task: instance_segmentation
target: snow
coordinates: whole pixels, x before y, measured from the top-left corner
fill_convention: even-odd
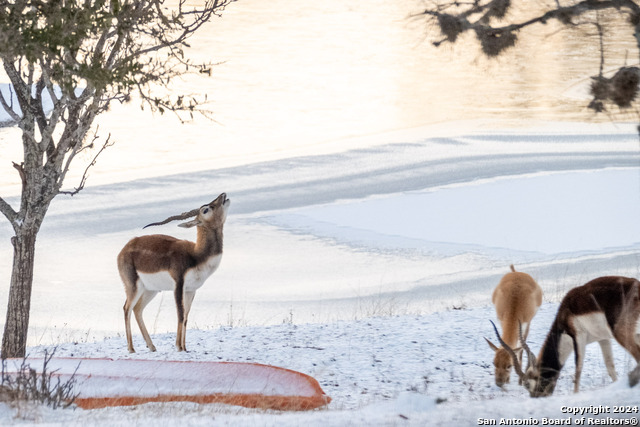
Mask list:
[[[452,310],[421,316],[391,316],[318,324],[284,324],[265,327],[221,328],[209,331],[190,330],[187,338],[191,348],[188,353],[175,353],[173,334],[155,335],[158,352],[127,355],[125,338],[115,338],[93,343],[59,343],[55,355],[93,357],[108,354],[123,359],[229,360],[270,363],[307,373],[319,380],[322,389],[334,399],[326,409],[302,413],[285,413],[244,409],[215,405],[204,407],[185,403],[149,404],[136,408],[50,411],[42,408],[33,409],[36,417],[40,416],[48,423],[64,425],[87,422],[93,425],[118,425],[133,415],[137,425],[170,424],[207,424],[212,418],[221,425],[298,425],[304,423],[334,425],[369,423],[376,425],[446,425],[454,421],[462,425],[476,425],[477,418],[533,418],[542,422],[542,418],[566,418],[570,415],[562,412],[562,406],[581,407],[592,405],[638,405],[637,390],[624,387],[624,378],[611,385],[597,345],[588,346],[580,393],[572,395],[573,363],[569,362],[561,375],[555,395],[551,398],[531,399],[515,381],[502,390],[494,385],[491,352],[482,337],[491,333],[488,319],[495,317],[491,307],[469,310]],[[554,303],[544,303],[533,323],[529,341],[534,349],[539,346],[558,305]],[[618,345],[614,345],[615,364],[619,374],[634,367],[631,358]],[[33,422],[33,412],[27,420],[13,419],[9,409],[0,412],[0,422]],[[32,355],[43,351],[44,347],[31,348]]]
[[[446,242],[460,247],[471,245],[540,253],[550,255],[562,253],[595,250],[618,246],[633,246],[638,240],[638,235],[626,231],[636,229],[637,216],[640,211],[640,195],[637,191],[640,177],[636,169],[608,169],[597,171],[582,171],[565,173],[528,175],[516,178],[496,179],[489,182],[478,182],[468,185],[373,198],[319,207],[315,206],[291,210],[285,215],[273,215],[268,219],[280,225],[295,222],[295,226],[311,230],[314,235],[318,226],[323,225],[327,233],[330,223],[343,229],[356,229],[374,233],[435,243]],[[471,212],[474,220],[469,220]],[[606,206],[614,209],[601,209]]]
[[[515,380],[503,390],[493,385],[493,354],[482,337],[493,338],[489,320],[496,320],[489,294],[511,264],[533,276],[543,287],[545,301],[532,322],[529,343],[534,351],[540,347],[562,296],[568,289],[604,274],[638,275],[639,226],[632,221],[638,210],[638,167],[637,136],[634,125],[572,125],[551,123],[535,129],[458,134],[443,138],[426,132],[385,144],[373,141],[369,147],[280,159],[240,166],[144,178],[90,187],[72,199],[56,198],[39,237],[28,354],[35,357],[55,348],[56,356],[128,359],[255,362],[292,369],[315,377],[332,400],[327,408],[309,412],[289,413],[187,403],[146,404],[136,407],[90,410],[0,406],[0,424],[99,425],[215,425],[479,425],[479,418],[529,420],[568,419],[567,407],[638,405],[638,389],[625,386],[626,374],[636,363],[617,343],[613,345],[617,372],[621,379],[612,385],[597,346],[588,347],[580,394],[572,395],[573,361],[566,364],[553,397],[533,400]],[[128,354],[122,324],[123,291],[115,266],[115,255],[128,239],[138,234],[157,232],[193,239],[194,235],[171,224],[152,230],[140,230],[145,224],[197,206],[224,190],[233,201],[225,229],[225,252],[219,269],[196,294],[186,339],[188,352],[175,351],[175,314],[171,294],[158,296],[144,312],[158,351],[151,354],[134,326],[135,355]],[[10,245],[0,246],[0,275],[6,284],[10,273]],[[6,242],[11,233],[9,224],[1,223],[0,240]],[[638,414],[590,414],[586,417],[632,417]],[[514,203],[517,220],[505,213]]]

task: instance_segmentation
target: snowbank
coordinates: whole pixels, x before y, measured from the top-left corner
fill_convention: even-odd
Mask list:
[[[26,415],[27,421],[37,419],[55,425],[87,423],[94,425],[120,425],[134,418],[136,425],[205,425],[213,420],[222,425],[365,425],[458,425],[467,426],[478,425],[478,419],[529,419],[542,424],[544,419],[579,419],[584,416],[594,419],[606,417],[637,419],[638,391],[625,385],[626,373],[636,364],[618,344],[613,345],[616,368],[622,379],[611,385],[597,345],[588,346],[580,393],[572,394],[573,363],[571,358],[561,374],[555,394],[549,398],[531,399],[515,379],[503,390],[495,386],[493,378],[492,353],[483,338],[493,333],[488,319],[495,319],[493,307],[469,310],[453,310],[420,316],[393,316],[327,323],[298,325],[284,324],[266,327],[247,327],[189,331],[190,353],[178,353],[173,349],[175,337],[172,333],[155,336],[158,353],[143,351],[129,356],[123,336],[93,343],[62,343],[57,346],[56,356],[91,357],[106,355],[119,359],[243,361],[284,366],[312,375],[332,399],[328,408],[307,413],[288,413],[250,410],[214,405],[200,406],[188,403],[148,404],[135,408],[52,411],[40,408],[30,409]],[[539,348],[557,308],[556,304],[544,303],[531,325],[529,341],[533,349]],[[609,413],[572,415],[567,408],[591,408],[599,406],[609,407]],[[14,411],[0,411],[0,422],[13,421]],[[613,407],[629,404],[632,413],[613,413]],[[30,350],[33,357],[52,347],[36,347]]]

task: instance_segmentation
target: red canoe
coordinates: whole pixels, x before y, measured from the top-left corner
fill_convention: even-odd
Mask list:
[[[79,395],[74,402],[81,408],[92,409],[110,406],[123,406],[154,402],[186,401],[200,403],[221,403],[256,408],[283,410],[310,410],[326,405],[331,401],[314,378],[302,373],[283,368],[255,363],[136,360],[126,359],[54,358],[47,363],[47,371],[52,372],[64,382],[75,374],[76,381],[75,392]],[[7,372],[18,371],[23,359],[8,359]],[[28,358],[28,364],[38,371],[42,369],[43,358]]]

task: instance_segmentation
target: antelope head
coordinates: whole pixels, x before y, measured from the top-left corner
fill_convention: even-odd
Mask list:
[[[226,193],[222,193],[210,203],[204,205],[199,208],[188,211],[178,215],[171,216],[164,220],[159,222],[148,224],[143,228],[166,224],[172,221],[189,219],[195,217],[193,220],[182,223],[178,227],[189,228],[196,226],[208,226],[208,228],[215,228],[220,226],[225,222],[228,209],[230,205],[230,199],[228,199]]]
[[[495,324],[491,321],[497,337],[503,348],[510,357],[515,371],[519,377],[521,383],[529,392],[531,397],[539,397],[548,396],[553,393],[558,375],[554,375],[553,378],[547,378],[542,376],[535,356],[523,338],[521,325],[519,325],[519,332],[522,349],[513,349],[502,340]],[[520,351],[524,350],[527,355],[527,367],[523,370],[516,352]]]
[[[508,350],[503,347],[499,347],[492,343],[489,339],[485,338],[485,339],[490,347],[495,353],[494,359],[495,375],[495,382],[498,387],[503,387],[505,384],[510,382],[511,368],[515,365],[513,364],[519,365],[518,359],[521,360],[522,348],[517,348],[512,350],[518,357],[515,363]]]

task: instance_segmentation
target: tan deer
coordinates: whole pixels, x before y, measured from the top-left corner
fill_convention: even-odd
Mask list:
[[[502,330],[501,342],[506,342],[518,355],[518,359],[521,359],[522,349],[516,348],[518,344],[519,323],[524,326],[524,339],[528,335],[530,323],[542,302],[542,289],[531,276],[525,273],[516,271],[513,265],[511,265],[511,272],[503,276],[493,293],[492,300],[496,310],[497,317],[501,324]],[[503,347],[498,347],[485,337],[485,339],[494,352],[495,382],[497,386],[502,387],[510,381],[511,370],[514,363],[508,351]]]
[[[132,340],[130,320],[132,310],[148,348],[152,351],[156,351],[145,325],[142,314],[145,307],[159,291],[173,291],[177,308],[178,322],[176,344],[178,351],[186,351],[186,328],[189,312],[196,292],[210,275],[214,273],[220,264],[223,248],[223,228],[230,202],[224,192],[212,202],[194,210],[170,217],[161,222],[150,224],[145,227],[165,224],[171,221],[188,219],[195,216],[195,219],[178,225],[186,228],[197,227],[197,238],[195,242],[180,240],[170,236],[157,234],[133,238],[126,244],[117,257],[118,269],[125,287],[126,297],[124,312],[126,334],[129,352],[135,352]]]
[[[516,371],[532,397],[550,396],[553,392],[562,369],[571,352],[575,353],[575,367],[574,392],[578,392],[585,353],[586,345],[593,342],[599,342],[608,373],[613,381],[617,380],[610,341],[612,337],[633,356],[636,362],[640,362],[640,345],[637,333],[637,327],[640,316],[640,282],[633,278],[614,276],[608,276],[595,279],[581,286],[571,289],[562,300],[555,318],[537,358],[533,354],[524,340],[522,344],[528,355],[527,368],[523,370],[517,362],[518,357],[509,345],[498,338],[511,355]]]

